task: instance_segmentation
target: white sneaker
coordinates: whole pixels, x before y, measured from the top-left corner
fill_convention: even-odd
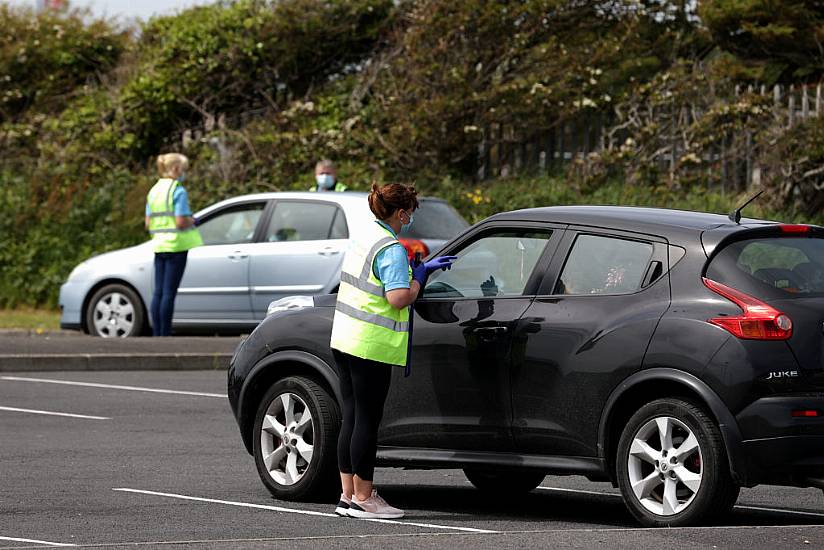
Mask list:
[[[390,506],[383,498],[378,495],[376,490],[373,489],[371,496],[364,501],[360,501],[353,495],[348,512],[349,517],[364,518],[389,519],[400,518],[404,516],[404,511]]]
[[[342,493],[338,504],[334,512],[338,515],[344,517],[349,516],[349,509],[351,505],[351,499],[347,497]]]

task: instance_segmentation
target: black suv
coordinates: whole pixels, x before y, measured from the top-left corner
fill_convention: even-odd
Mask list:
[[[396,368],[379,435],[378,463],[394,467],[461,468],[480,490],[532,491],[547,474],[579,474],[594,480],[609,480],[621,490],[628,508],[643,525],[680,526],[714,519],[734,506],[740,487],[767,484],[824,487],[824,228],[672,210],[618,207],[549,207],[502,213],[477,224],[443,247],[439,253],[459,256],[451,271],[433,273],[414,309],[410,377]],[[228,394],[247,450],[253,455],[262,480],[277,498],[313,498],[338,489],[335,448],[340,419],[336,368],[329,346],[335,295],[282,301],[238,349],[229,369]]]

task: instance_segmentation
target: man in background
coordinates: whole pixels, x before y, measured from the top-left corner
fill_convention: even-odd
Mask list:
[[[337,174],[335,165],[330,159],[322,159],[316,164],[315,171],[315,177],[316,185],[308,190],[314,192],[324,192],[328,191],[341,192],[346,191],[347,187],[337,181]]]

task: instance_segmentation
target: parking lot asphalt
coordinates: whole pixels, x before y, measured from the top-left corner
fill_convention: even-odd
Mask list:
[[[0,373],[0,548],[41,548],[64,545],[85,547],[310,548],[553,548],[824,548],[824,497],[820,490],[762,486],[744,490],[732,515],[716,525],[696,528],[640,529],[627,512],[615,490],[608,483],[592,483],[580,477],[547,477],[540,488],[518,499],[498,500],[484,496],[467,483],[460,470],[410,471],[380,468],[375,477],[383,497],[408,511],[402,520],[370,521],[334,517],[332,502],[287,502],[273,499],[258,478],[252,458],[245,452],[225,394],[225,371],[159,372],[104,372]]]

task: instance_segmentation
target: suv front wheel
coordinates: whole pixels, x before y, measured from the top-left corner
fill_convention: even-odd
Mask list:
[[[621,434],[616,459],[616,470],[619,488],[630,511],[640,522],[648,526],[682,526],[698,524],[710,518],[716,519],[728,513],[737,499],[739,488],[731,479],[725,447],[716,424],[702,408],[691,402],[676,398],[664,398],[646,404],[631,417]]]
[[[340,424],[340,416],[334,399],[325,388],[312,379],[300,376],[293,376],[277,381],[266,393],[260,403],[255,417],[253,446],[255,462],[261,479],[272,494],[277,498],[287,500],[312,500],[332,495],[339,486],[337,471],[336,442]]]

